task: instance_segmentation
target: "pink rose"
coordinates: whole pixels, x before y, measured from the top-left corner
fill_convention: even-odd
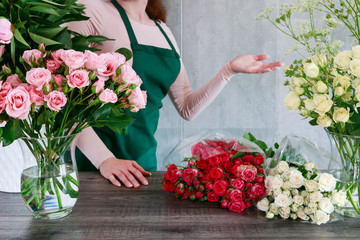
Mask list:
[[[52,76],[55,83],[60,87],[62,86],[63,79],[64,79],[62,75],[58,74]]]
[[[89,85],[90,81],[88,72],[85,70],[75,70],[71,72],[70,75],[66,76],[68,80],[68,85],[73,88],[81,88]]]
[[[235,190],[232,190],[229,196],[230,200],[235,202],[240,201],[244,199],[244,192],[241,191],[237,189],[233,189]]]
[[[7,80],[5,81],[11,84],[12,88],[14,88],[20,85],[22,82],[18,76],[17,74],[13,74],[13,75],[8,76]]]
[[[95,91],[97,94],[102,91],[103,91],[105,85],[105,81],[103,80],[99,80],[97,81],[91,86],[95,87]]]
[[[44,100],[44,95],[42,91],[40,91],[36,90],[35,86],[31,85],[30,85],[29,89],[28,93],[29,91],[30,99],[31,103],[36,103],[34,104],[40,106],[44,104],[43,98]]]
[[[246,206],[244,202],[243,201],[239,201],[237,202],[229,202],[228,207],[229,210],[235,212],[241,213],[242,212],[246,209]]]
[[[245,186],[244,182],[239,178],[235,178],[237,179],[232,179],[231,182],[231,186],[235,188],[236,189],[242,190]]]
[[[61,64],[61,63],[55,60],[52,60],[50,59],[46,61],[46,66],[48,70],[52,73],[54,73],[60,68]]]
[[[104,59],[102,58],[98,55],[97,54],[87,50],[85,52],[85,57],[86,61],[85,63],[85,67],[91,70],[95,70],[99,69],[103,71],[105,71]]]
[[[125,56],[117,52],[112,52],[111,55],[112,55],[118,60],[119,64],[123,64],[127,61],[126,60]]]
[[[64,50],[61,55],[62,60],[64,61],[65,65],[72,69],[83,68],[85,63],[85,54],[81,52],[73,50]]]
[[[31,65],[32,61],[33,62],[37,64],[39,64],[39,59],[45,56],[47,54],[45,54],[40,51],[36,49],[31,49],[33,50],[28,50],[24,51],[23,55],[22,56],[26,63],[30,65]]]
[[[240,178],[246,182],[252,182],[255,178],[257,171],[250,168],[246,168],[248,169],[243,170],[240,177],[242,177]]]
[[[27,117],[30,110],[31,103],[29,94],[24,87],[20,86],[16,88],[11,90],[10,90],[6,97],[6,113],[11,117],[23,120]]]
[[[6,106],[6,96],[4,96],[0,94],[0,114],[5,110]]]
[[[54,60],[60,64],[64,61],[62,59],[61,57],[64,53],[65,50],[61,49],[59,49],[59,50],[51,52],[51,56],[53,59]]]
[[[124,82],[125,81],[128,85],[135,84],[138,86],[142,83],[142,80],[140,78],[129,64],[125,63],[127,64],[122,65],[121,68],[121,73],[120,75]]]
[[[45,97],[45,101],[47,101],[47,105],[49,108],[50,109],[54,111],[59,111],[62,107],[66,105],[67,101],[67,99],[64,93],[62,92],[57,91],[53,91],[46,95]]]
[[[4,53],[5,51],[5,46],[4,45],[0,45],[0,56],[1,58]]]
[[[130,105],[132,105],[133,109],[132,107],[131,112],[138,112],[140,109],[145,108],[147,100],[147,96],[146,91],[141,91],[140,87],[136,87],[135,90],[134,88],[128,98],[129,100]]]
[[[252,185],[251,189],[251,193],[258,197],[262,196],[264,194],[265,190],[264,185],[259,183],[254,183],[256,184]]]
[[[48,70],[44,68],[32,68],[31,70],[26,73],[26,81],[30,84],[35,86],[36,88],[36,90],[42,90],[43,87],[50,82],[51,78],[51,72]]]
[[[0,95],[6,96],[8,92],[12,89],[11,84],[8,82],[4,82],[3,84],[2,82]]]
[[[105,102],[103,103],[107,103],[111,102],[112,103],[116,103],[118,99],[116,94],[111,90],[109,89],[105,89],[104,92],[103,90],[99,96],[100,101]]]
[[[13,36],[13,34],[11,30],[11,24],[7,19],[3,18],[1,18],[0,21],[0,43],[7,44],[9,44],[10,43]]]
[[[98,78],[105,81],[109,79],[109,77],[113,76],[116,77],[116,70],[121,64],[121,63],[118,58],[110,53],[102,53],[104,54],[100,54],[100,57],[104,63],[105,68],[101,68],[97,69],[97,74]]]

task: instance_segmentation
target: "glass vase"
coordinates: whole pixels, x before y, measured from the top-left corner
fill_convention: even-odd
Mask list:
[[[24,160],[24,169],[21,176],[21,194],[26,206],[36,219],[56,219],[64,217],[71,213],[78,197],[79,187],[79,180],[75,157],[76,135],[70,135],[68,136],[55,137],[33,138],[24,137],[19,140]]]
[[[360,217],[360,195],[358,194],[360,191],[360,176],[359,172],[360,156],[360,136],[354,136],[335,133],[326,130],[328,136],[331,144],[331,156],[328,169],[329,173],[333,174],[338,180],[337,189],[343,189],[346,193],[347,201],[345,205],[336,211],[343,215],[353,217]]]

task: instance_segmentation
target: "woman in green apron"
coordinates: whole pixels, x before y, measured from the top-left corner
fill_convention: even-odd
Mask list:
[[[154,136],[159,121],[159,111],[162,106],[162,100],[168,94],[169,89],[178,77],[181,67],[179,56],[171,40],[157,20],[162,18],[153,19],[151,15],[146,13],[146,9],[163,15],[161,0],[115,0],[105,3],[101,0],[87,0],[79,2],[91,8],[90,21],[88,33],[94,35],[93,28],[99,28],[99,34],[112,38],[106,34],[101,34],[104,29],[103,25],[109,20],[105,26],[112,31],[119,31],[116,22],[111,22],[111,17],[117,14],[121,17],[127,33],[133,55],[133,68],[143,81],[141,88],[147,92],[147,102],[146,107],[135,114],[135,121],[128,129],[128,135],[119,135],[106,128],[94,128],[96,133],[114,156],[103,161],[99,167],[101,174],[115,185],[120,186],[120,182],[129,187],[138,187],[140,183],[147,185],[146,176],[150,174],[146,171],[156,171],[157,166],[156,155],[157,143]],[[222,81],[226,82],[234,74],[240,72],[255,73],[266,72],[277,69],[282,63],[264,63],[259,61],[266,59],[266,55],[253,56],[245,55],[236,58],[228,65]],[[147,27],[139,26],[139,22],[143,22],[148,25],[152,24],[157,28],[150,28],[153,33],[157,32],[158,41],[167,41],[162,45],[168,45],[169,48],[157,47],[146,44],[139,44],[137,37],[139,33],[134,31],[133,25],[138,28],[148,31]],[[210,94],[215,97],[222,88],[225,83],[206,86],[208,89],[204,93],[200,93],[199,102],[209,104],[212,100],[203,97]],[[77,158],[79,170],[93,170],[97,169],[78,151]],[[117,49],[125,46],[116,46]],[[128,14],[132,17],[130,22]],[[148,37],[152,38],[152,32]],[[126,36],[118,36],[126,38]]]

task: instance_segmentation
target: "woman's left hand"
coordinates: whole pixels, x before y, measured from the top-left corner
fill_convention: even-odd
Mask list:
[[[233,71],[237,73],[262,73],[269,72],[275,70],[276,70],[284,64],[281,62],[274,62],[270,63],[260,62],[270,57],[269,56],[264,54],[262,55],[241,55],[237,57],[230,62],[230,66]]]

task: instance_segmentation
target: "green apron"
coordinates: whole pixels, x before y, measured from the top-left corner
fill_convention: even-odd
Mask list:
[[[147,91],[147,103],[145,108],[134,114],[135,121],[128,129],[128,135],[117,134],[108,128],[94,128],[95,131],[109,149],[117,158],[122,159],[134,160],[147,171],[157,171],[156,149],[157,143],[154,135],[157,128],[159,117],[159,111],[162,106],[162,100],[166,95],[170,87],[177,77],[180,70],[180,63],[179,56],[170,40],[159,24],[153,19],[155,23],[166,39],[171,49],[160,48],[156,47],[138,44],[130,22],[123,8],[118,4],[116,0],[112,0],[112,2],[119,12],[125,25],[130,39],[133,56],[133,68],[143,81],[141,89]],[[83,171],[96,170],[89,160],[78,150],[76,157],[78,165],[78,170]]]

